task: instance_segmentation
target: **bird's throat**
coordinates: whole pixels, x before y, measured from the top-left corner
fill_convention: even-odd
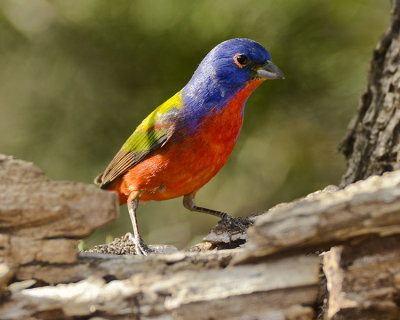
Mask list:
[[[234,97],[232,100],[239,104],[241,103],[243,105],[246,101],[247,99],[250,95],[264,80],[260,80],[256,79],[258,80],[254,80],[247,82],[245,86],[240,90],[238,92]]]

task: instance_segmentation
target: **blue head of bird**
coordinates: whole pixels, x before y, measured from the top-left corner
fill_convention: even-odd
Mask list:
[[[190,99],[201,99],[201,105],[210,103],[214,105],[220,101],[227,100],[237,92],[250,81],[254,80],[277,79],[282,79],[284,76],[277,66],[272,63],[270,53],[260,44],[252,40],[238,38],[228,40],[221,43],[211,50],[202,61],[190,80],[183,90],[184,95]]]

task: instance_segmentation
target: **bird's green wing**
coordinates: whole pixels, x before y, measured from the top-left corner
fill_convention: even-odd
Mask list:
[[[157,108],[147,117],[141,123],[123,145],[119,151],[107,167],[106,170],[95,179],[95,183],[100,184],[101,187],[104,187],[126,172],[145,158],[149,153],[155,149],[163,146],[169,139],[172,135],[175,129],[174,121],[174,115],[182,106],[181,91],[180,91]]]

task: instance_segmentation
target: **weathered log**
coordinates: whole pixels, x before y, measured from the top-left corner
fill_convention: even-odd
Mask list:
[[[202,252],[181,252],[170,255],[158,255],[147,257],[104,255],[85,253],[76,255],[76,237],[85,235],[95,228],[116,216],[116,196],[88,186],[71,183],[55,183],[46,179],[41,171],[31,164],[2,156],[0,171],[1,183],[4,191],[0,200],[0,219],[1,257],[12,264],[1,263],[0,285],[4,289],[8,282],[13,281],[7,288],[9,296],[3,294],[0,310],[0,319],[67,319],[77,316],[104,316],[108,318],[173,318],[180,317],[193,319],[259,317],[267,316],[272,319],[295,318],[312,319],[315,313],[313,309],[319,289],[319,258],[314,255],[309,256],[295,255],[274,261],[261,262],[257,264],[234,266],[229,265],[232,257],[245,249]],[[226,235],[219,225],[213,237],[221,237],[221,244],[234,238],[240,242],[246,238],[246,234]],[[81,282],[54,286],[50,284],[77,282]],[[255,306],[250,310],[246,307]]]
[[[36,279],[46,283],[54,284],[62,282],[67,282],[84,280],[92,276],[122,280],[128,278],[132,275],[150,271],[156,274],[167,274],[190,270],[195,271],[201,269],[221,269],[226,267],[231,260],[233,255],[238,253],[234,250],[224,250],[219,252],[213,251],[201,253],[180,252],[175,254],[163,255],[152,255],[149,259],[139,256],[124,256],[105,254],[92,253],[88,252],[80,253],[78,262],[71,264],[29,264],[19,267],[15,276],[17,280],[21,280]]]
[[[42,171],[31,163],[15,159],[0,154],[0,232],[14,236],[29,237],[35,239],[62,238],[80,238],[85,237],[101,226],[117,218],[118,208],[115,194],[102,191],[94,186],[73,182],[56,182],[48,180]]]
[[[248,259],[260,256],[264,256],[285,251],[311,251],[327,249],[334,245],[344,243],[357,237],[379,235],[400,234],[400,170],[379,176],[374,176],[362,181],[360,181],[340,190],[333,186],[321,191],[311,194],[303,199],[286,204],[281,204],[271,209],[257,219],[254,225],[248,230],[249,240],[245,247],[245,254],[239,259]]]
[[[7,287],[10,297],[4,295],[0,307],[0,319],[67,319],[77,316],[102,316],[120,318],[188,317],[201,319],[250,316],[259,317],[267,315],[271,318],[297,318],[312,319],[315,313],[312,307],[315,303],[319,288],[319,257],[296,255],[275,261],[264,262],[254,265],[228,266],[231,260],[240,250],[202,252],[198,253],[180,252],[175,254],[144,257],[124,257],[111,255],[81,254],[78,258],[76,248],[76,238],[85,236],[97,227],[116,217],[116,195],[81,184],[49,181],[38,168],[29,163],[3,156],[0,160],[0,180],[2,191],[0,202],[0,252],[2,259],[12,263],[1,263],[0,283],[3,290],[9,281],[14,281]],[[243,243],[246,234],[224,234],[224,229],[218,226],[212,236],[215,242],[226,243],[235,240]],[[50,285],[62,282],[67,283],[81,281],[67,285],[61,284],[55,287]],[[248,305],[256,306],[251,310],[246,309]],[[295,276],[291,273],[297,269]]]
[[[115,194],[103,191],[93,186],[72,182],[56,182],[48,180],[40,169],[31,163],[20,160],[16,160],[0,154],[0,260],[7,260],[9,264],[20,265],[31,263],[70,263],[77,260],[77,244],[79,239],[89,235],[97,228],[110,222],[118,217],[117,199]]]
[[[1,294],[6,288],[11,279],[14,277],[15,273],[15,269],[11,266],[3,262],[4,263],[0,263],[0,297],[1,299]]]
[[[319,288],[319,258],[315,256],[294,256],[278,260],[248,265],[233,266],[225,268],[206,268],[196,263],[211,255],[206,253],[192,254],[176,254],[142,258],[138,257],[123,258],[117,256],[120,271],[130,276],[124,280],[114,280],[109,282],[96,275],[77,283],[28,289],[13,292],[12,297],[0,307],[0,319],[25,319],[31,317],[39,319],[48,318],[67,319],[80,316],[98,316],[110,319],[266,319],[314,319],[315,313],[312,307],[315,303]],[[213,259],[227,253],[213,252]],[[114,269],[118,263],[112,262]],[[167,270],[166,274],[159,271]]]
[[[342,189],[333,186],[291,203],[279,205],[256,219],[255,225],[251,227],[247,235],[236,235],[241,241],[248,236],[249,240],[243,249],[199,252],[179,252],[167,255],[155,255],[147,257],[109,255],[90,253],[82,253],[76,258],[74,248],[60,252],[60,256],[51,254],[57,244],[62,244],[64,238],[30,240],[43,248],[34,255],[22,248],[27,237],[22,237],[22,230],[17,236],[12,233],[0,235],[4,241],[2,254],[21,264],[16,267],[1,264],[0,284],[4,287],[10,280],[15,281],[7,287],[10,297],[3,296],[3,302],[0,306],[0,319],[70,319],[76,317],[104,317],[108,319],[126,319],[140,317],[144,319],[170,319],[179,318],[202,319],[242,319],[247,317],[274,319],[315,319],[321,300],[317,293],[325,286],[319,275],[320,263],[319,258],[310,252],[340,244],[353,244],[359,241],[375,241],[377,237],[392,235],[392,243],[400,231],[400,171],[370,178]],[[350,313],[348,303],[354,291],[344,291],[342,283],[336,281],[339,274],[351,278],[341,269],[330,268],[326,273],[330,298],[326,308],[327,317],[334,318],[346,314],[356,314],[361,311],[371,315],[371,308],[362,308],[356,305]],[[396,314],[396,279],[397,261],[393,253],[383,254],[381,259],[375,259],[377,264],[382,263],[382,268],[393,264],[385,279],[392,275],[392,291],[377,281],[369,291],[375,292],[373,305],[381,308],[391,302],[390,314]],[[372,261],[374,253],[363,251],[361,245],[350,256],[355,258],[351,265],[358,268],[365,257]],[[352,274],[355,279],[364,271],[367,280],[369,265],[357,270]],[[41,228],[53,228],[53,219],[46,219]],[[393,295],[384,301],[376,292],[388,292]],[[349,293],[344,298],[339,293],[343,291]],[[19,229],[16,222],[13,230]],[[42,230],[42,235],[50,231]]]
[[[330,319],[400,319],[399,301],[400,295],[400,236],[390,236],[382,238],[371,238],[355,242],[350,245],[335,247],[323,255],[323,266],[329,292],[329,299],[326,317]]]

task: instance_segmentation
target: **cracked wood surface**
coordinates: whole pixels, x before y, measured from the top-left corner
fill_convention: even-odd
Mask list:
[[[0,154],[0,233],[35,239],[68,238],[80,239],[89,235],[96,229],[118,218],[116,194],[103,191],[94,186],[75,182],[58,182],[48,180],[40,169],[31,163],[15,159]]]
[[[209,319],[313,319],[315,313],[312,307],[316,300],[319,288],[319,272],[320,264],[319,257],[299,255],[278,260],[248,265],[232,266],[224,268],[205,268],[194,263],[202,260],[201,256],[213,256],[214,259],[227,253],[221,252],[208,253],[185,254],[179,253],[154,257],[135,257],[125,258],[125,264],[120,263],[119,269],[126,268],[123,272],[128,272],[128,265],[132,268],[128,275],[123,276],[124,280],[113,280],[108,282],[98,275],[93,275],[89,278],[76,283],[26,289],[20,288],[12,293],[12,299],[3,303],[0,309],[0,319],[24,319],[32,316],[41,319],[40,315],[46,312],[52,315],[57,315],[59,319],[82,316],[100,316],[111,319]],[[161,269],[169,269],[167,273],[160,272]],[[172,266],[182,264],[176,269]],[[144,266],[151,263],[152,267]],[[182,263],[186,258],[186,263]]]
[[[264,256],[287,251],[301,251],[327,249],[331,246],[347,242],[357,237],[377,235],[383,236],[400,233],[400,171],[386,173],[382,176],[373,176],[367,179],[353,184],[343,189],[338,189],[332,186],[294,202],[279,205],[271,209],[257,219],[253,227],[248,230],[249,239],[245,246],[246,250],[240,259],[248,259],[259,256]]]
[[[346,185],[375,174],[381,174],[386,171],[391,171],[400,169],[400,72],[400,0],[393,0],[392,18],[388,28],[382,37],[374,51],[369,71],[366,91],[361,98],[360,106],[355,116],[349,125],[348,131],[340,147],[347,159],[347,169],[342,178],[341,185]]]
[[[11,265],[22,265],[30,263],[70,263],[76,261],[78,253],[76,247],[79,239],[88,236],[96,229],[112,221],[118,217],[117,199],[115,194],[102,191],[94,186],[73,182],[57,182],[48,180],[42,171],[33,164],[20,160],[16,160],[4,155],[0,155],[0,261],[5,260]]]
[[[350,245],[335,247],[323,255],[323,267],[327,280],[327,285],[329,293],[329,298],[326,317],[330,319],[357,319],[361,320],[376,319],[400,319],[400,310],[399,306],[400,290],[400,237],[396,235],[382,238],[375,237],[354,242]]]

